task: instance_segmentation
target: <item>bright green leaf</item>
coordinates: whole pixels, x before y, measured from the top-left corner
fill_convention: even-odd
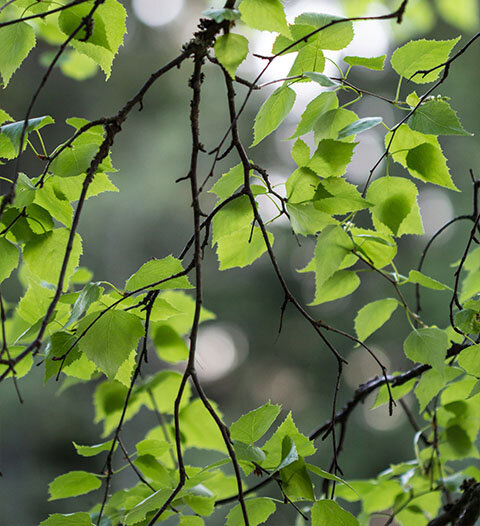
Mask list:
[[[109,310],[92,325],[79,342],[80,350],[106,374],[109,378],[113,378],[121,365],[129,356],[132,350],[136,349],[139,340],[143,334],[143,326],[140,320],[134,315],[127,312],[116,310]],[[77,331],[79,335],[97,318],[99,313],[95,312],[82,319],[78,326]]]
[[[56,513],[49,516],[49,518],[41,522],[39,526],[94,526],[88,514],[80,512],[66,515]]]
[[[250,27],[257,30],[265,31],[278,32],[290,38],[290,31],[287,24],[284,9],[280,0],[242,0],[239,6],[239,10],[241,14],[242,21]]]
[[[275,91],[264,103],[261,107],[255,118],[254,129],[254,140],[251,146],[257,145],[266,137],[279,127],[289,113],[293,106],[296,96],[295,92],[287,86],[283,86]]]
[[[230,432],[232,439],[241,441],[248,444],[252,444],[261,438],[266,433],[277,417],[281,409],[280,405],[275,405],[268,402],[268,403],[242,416],[230,426]]]
[[[399,237],[405,234],[423,234],[423,227],[417,201],[418,191],[414,183],[406,179],[386,176],[375,180],[370,186],[367,192],[366,199],[375,205],[371,210],[374,224],[377,230],[390,232]]]
[[[23,253],[23,258],[30,272],[45,281],[52,284],[56,284],[58,280],[70,233],[67,228],[57,228],[57,229],[37,237],[25,245]],[[64,283],[67,283],[78,265],[80,256],[82,253],[82,244],[79,234],[75,234],[72,248],[66,270]]]
[[[7,240],[3,237],[0,237],[0,283],[9,277],[13,270],[17,267],[19,260],[19,255],[18,248],[13,244]]]
[[[460,38],[440,41],[423,39],[409,42],[394,51],[391,60],[392,68],[400,75],[408,79],[418,71],[425,70],[438,66],[445,62],[448,58],[451,51]],[[435,81],[439,76],[442,71],[441,67],[424,76],[418,73],[411,80],[416,83],[427,83]]]
[[[425,134],[440,135],[473,135],[466,131],[461,124],[455,112],[445,100],[439,99],[430,100],[419,106],[415,112],[410,118],[408,122],[409,127],[414,130]]]
[[[405,355],[414,362],[418,362],[430,365],[435,369],[440,372],[444,371],[444,363],[449,343],[448,337],[446,332],[437,328],[423,328],[412,331],[404,342],[404,347]]]
[[[345,56],[343,60],[351,66],[362,66],[369,69],[376,70],[383,70],[386,55],[375,57],[369,57],[349,56]]]
[[[308,71],[303,73],[305,77],[319,84],[320,86],[325,87],[336,87],[338,86],[338,82],[331,80],[328,76],[321,73]]]
[[[90,473],[83,471],[72,471],[54,479],[49,485],[49,492],[50,496],[49,501],[59,499],[78,496],[88,493],[97,489],[102,485],[98,477],[92,473]]]
[[[214,48],[216,57],[222,66],[225,68],[232,78],[235,78],[235,73],[238,67],[248,55],[248,41],[244,36],[232,33],[228,33],[217,38]]]
[[[86,457],[90,457],[95,456],[103,452],[111,450],[112,444],[112,440],[110,440],[105,442],[98,444],[90,446],[76,444],[74,441],[73,444],[76,450],[77,454]]]
[[[14,147],[15,151],[15,155],[18,155],[23,127],[24,127],[24,122],[23,120],[4,125],[0,129],[1,135],[6,136]],[[49,124],[53,124],[54,122],[53,118],[49,116],[42,116],[44,117],[33,118],[29,119],[26,127],[24,140],[23,141],[23,151],[27,145],[27,135],[32,132],[40,129]]]
[[[389,319],[398,306],[398,300],[391,298],[385,298],[364,305],[359,311],[355,319],[355,330],[358,338],[363,341],[369,336],[385,324]]]
[[[245,500],[245,504],[249,520],[250,526],[256,526],[265,522],[275,512],[276,506],[273,500],[266,498],[254,498]],[[244,526],[244,521],[240,504],[236,504],[229,512],[226,519],[226,526]]]
[[[350,513],[340,507],[334,500],[324,499],[315,502],[312,508],[312,526],[359,526],[358,520]]]
[[[299,137],[307,133],[312,130],[315,122],[321,115],[329,111],[338,107],[338,100],[337,95],[333,92],[324,92],[319,95],[310,102],[307,106],[301,117],[301,119],[294,134],[289,138],[291,139]]]
[[[3,80],[4,87],[6,87],[10,80],[10,78],[27,56],[36,43],[35,33],[32,27],[25,22],[21,22],[6,27],[2,27],[0,33],[0,73]]]
[[[452,290],[451,288],[436,280],[416,270],[410,270],[407,282],[412,283],[417,283],[425,287],[436,290]]]
[[[347,166],[350,162],[356,143],[349,143],[327,139],[323,139],[319,144],[307,166],[321,177],[325,178],[342,176],[345,172]]]
[[[159,260],[155,259],[149,261],[143,264],[138,271],[128,278],[124,289],[132,291],[140,289],[158,290],[173,289],[188,289],[192,287],[186,276],[177,277],[156,285],[155,284],[184,271],[181,261],[170,255],[165,258]]]

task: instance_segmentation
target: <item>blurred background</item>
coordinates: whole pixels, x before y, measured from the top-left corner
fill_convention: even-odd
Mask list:
[[[218,272],[215,251],[205,251],[205,306],[218,317],[204,324],[199,337],[199,372],[209,396],[219,402],[227,423],[270,399],[291,411],[300,430],[306,434],[329,418],[337,365],[308,324],[291,309],[287,309],[281,334],[277,339],[282,293],[266,255],[249,268]],[[192,67],[188,62],[159,81],[144,100],[145,110],[131,114],[113,148],[113,162],[119,171],[112,179],[121,192],[104,194],[87,202],[79,228],[85,244],[81,264],[94,271],[94,280],[108,280],[120,286],[145,260],[179,254],[192,231],[188,182],[174,183],[188,171],[190,141],[188,118],[190,90],[186,83]],[[0,525],[5,526],[34,526],[53,512],[85,510],[97,501],[95,492],[74,503],[67,500],[47,503],[48,482],[69,469],[101,470],[103,458],[85,459],[77,456],[71,443],[92,444],[100,441],[101,427],[93,424],[92,384],[74,386],[58,395],[58,382],[44,385],[41,367],[19,382],[25,402],[21,407],[10,380],[0,385]],[[63,121],[70,115],[92,119],[115,114],[153,72],[176,55],[194,31],[204,9],[221,6],[222,1],[204,0],[126,0],[128,33],[106,84],[102,72],[78,82],[56,70],[36,105],[34,116],[53,115],[58,125],[44,130],[48,150],[71,135]],[[463,35],[462,44],[478,29],[478,0],[410,0],[403,26],[387,22],[356,23],[354,40],[345,51],[326,54],[343,67],[342,55],[376,56],[390,52],[403,41],[419,37],[446,39]],[[385,406],[372,411],[370,399],[352,416],[340,462],[346,478],[371,477],[394,462],[413,458],[413,431],[400,407],[389,418]],[[430,235],[453,216],[471,212],[471,183],[468,171],[480,172],[480,139],[474,138],[441,138],[455,183],[463,192],[457,193],[418,183],[426,236],[401,238],[397,269],[405,274],[416,263]],[[295,168],[289,154],[292,143],[284,140],[292,133],[305,106],[322,88],[302,83],[292,114],[276,133],[248,153],[255,162],[268,169],[274,184],[282,184]],[[455,65],[439,93],[450,97],[466,129],[478,135],[480,118],[478,98],[480,49],[476,43]],[[299,247],[286,222],[277,222],[272,228],[277,256],[290,286],[305,304],[313,300],[314,275],[295,272],[310,260],[315,239],[302,239]],[[52,48],[40,42],[1,95],[0,106],[19,121],[24,116],[29,98],[45,70],[45,57]],[[393,293],[377,276],[365,274],[358,294],[310,309],[314,317],[353,333],[353,318],[363,304]],[[201,138],[208,151],[214,148],[228,127],[222,77],[214,67],[207,64],[201,111]],[[424,267],[426,273],[450,285],[454,281],[450,264],[458,259],[465,245],[469,224],[459,224],[439,237]],[[396,8],[399,2],[299,0],[285,0],[288,20],[305,11],[352,15],[384,13]],[[390,323],[371,338],[371,346],[391,372],[408,368],[401,346],[409,328],[399,308]],[[330,338],[349,362],[342,380],[339,407],[351,397],[357,385],[380,373],[372,359],[345,339]],[[351,182],[361,183],[382,151],[383,132],[375,129],[364,134],[348,171]],[[394,96],[397,78],[388,63],[382,73],[359,69],[348,77],[357,86],[388,96]],[[388,105],[366,96],[354,109],[361,117],[379,115],[391,126],[400,118]],[[446,328],[449,318],[443,302],[427,290],[423,300],[425,321]],[[255,92],[239,124],[244,140],[250,145],[253,117],[269,91]],[[250,51],[269,55],[274,38],[270,34],[250,31]],[[140,439],[151,424],[151,416],[143,412],[124,429]],[[290,55],[275,61],[263,81],[284,77],[293,59]],[[237,74],[253,80],[263,63],[257,59],[248,59]],[[318,463],[328,470],[332,443],[318,441]],[[7,301],[16,301],[20,292],[17,281],[10,279],[4,292]],[[39,163],[25,157],[24,170],[32,177],[38,174]],[[238,162],[233,155],[216,172],[215,177]],[[288,508],[281,524],[294,524],[295,514]],[[221,524],[225,510],[218,510],[208,524]],[[202,174],[208,173],[210,158],[203,156]],[[419,88],[404,82],[403,95]],[[262,212],[268,217],[273,211],[261,200]],[[204,195],[205,209],[213,205],[213,197]],[[416,411],[416,399],[408,398],[407,403]],[[240,100],[247,90],[237,87]],[[403,174],[398,164],[391,173]]]

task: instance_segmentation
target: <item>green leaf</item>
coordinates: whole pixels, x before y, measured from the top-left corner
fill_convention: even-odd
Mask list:
[[[312,508],[312,526],[359,526],[358,520],[351,514],[339,506],[334,500],[324,499],[315,502]]]
[[[454,319],[454,323],[456,327],[457,327],[466,334],[476,334],[480,333],[480,315],[475,311],[471,309],[463,309],[455,314]]]
[[[281,409],[280,405],[274,405],[269,402],[262,406],[242,416],[230,426],[230,432],[231,438],[248,444],[252,444],[261,438],[269,429],[277,417]]]
[[[292,438],[288,436],[285,436],[282,441],[282,459],[280,463],[274,471],[278,471],[286,467],[294,462],[298,460],[298,453],[294,442]]]
[[[45,382],[49,380],[52,376],[58,375],[60,368],[65,373],[66,373],[68,366],[80,358],[80,354],[76,348],[72,348],[75,342],[75,338],[73,334],[65,331],[59,331],[52,334],[45,350]],[[62,360],[55,360],[55,358],[62,358]],[[64,357],[64,362],[62,362]]]
[[[217,249],[217,254],[219,262],[219,270],[225,270],[237,267],[242,268],[251,264],[266,252],[266,247],[262,232],[259,227],[252,228],[248,226],[237,231],[218,240]],[[268,240],[272,246],[274,239],[272,234],[268,232]]]
[[[90,42],[91,41],[82,42],[78,40],[74,40],[70,43],[78,52],[87,56],[100,66],[105,73],[107,80],[110,76],[112,63],[115,56],[119,48],[123,43],[123,39],[126,32],[126,25],[125,25],[127,13],[123,5],[116,0],[107,0],[98,7],[95,16],[103,21],[103,25],[109,49],[107,47]]]
[[[282,489],[289,498],[293,500],[307,500],[311,501],[315,499],[313,489],[313,485],[304,460],[300,458],[287,466],[281,470]]]
[[[94,60],[83,54],[73,49],[68,51],[63,55],[64,59],[60,61],[59,66],[64,75],[78,81],[82,81],[91,78],[97,73],[98,67]]]
[[[372,302],[362,307],[359,311],[355,319],[355,329],[358,339],[363,341],[386,323],[398,306],[399,304],[398,300],[391,298],[386,298]]]
[[[289,77],[300,75],[302,75],[306,72],[318,72],[319,74],[325,69],[325,57],[322,51],[319,47],[317,41],[314,41],[306,45],[300,49],[296,58],[288,74]],[[300,82],[305,82],[307,79],[297,81]]]
[[[442,374],[433,368],[423,373],[415,389],[415,394],[419,403],[419,411],[422,413],[428,404],[445,386],[447,382],[449,382],[458,376],[462,372],[457,368],[451,367],[447,367]]]
[[[242,21],[250,27],[257,30],[265,31],[278,32],[290,38],[290,31],[288,27],[283,6],[280,0],[242,0],[239,6]]]
[[[480,354],[480,344],[476,344],[470,346],[462,351],[459,357],[458,362],[461,367],[468,373],[477,377],[480,378],[480,362],[479,358]]]
[[[424,287],[436,290],[452,290],[450,287],[416,270],[410,270],[409,273],[408,279],[406,282],[419,284]]]
[[[310,464],[307,463],[306,466],[308,470],[317,475],[325,479],[332,480],[333,480],[339,483],[344,484],[348,487],[352,489],[352,491],[355,491],[353,487],[349,485],[346,481],[341,478],[314,465]]]
[[[327,112],[320,116],[315,122],[313,127],[314,131],[314,139],[316,144],[323,139],[337,139],[340,131],[347,126],[357,121],[359,116],[354,112],[341,107]],[[353,135],[343,139],[343,142],[351,143],[354,139]]]
[[[75,35],[73,40],[87,42],[105,48],[111,51],[107,36],[106,25],[98,10],[91,16],[92,24],[92,31],[83,26]],[[58,18],[59,28],[67,35],[71,35],[81,25],[82,21],[91,11],[91,5],[81,4],[62,11]]]
[[[49,484],[49,492],[50,496],[49,501],[59,499],[78,496],[88,493],[97,489],[102,485],[98,477],[92,473],[90,473],[83,471],[72,471],[57,477]]]
[[[250,526],[256,526],[265,522],[275,512],[276,506],[273,500],[266,498],[254,498],[245,500],[245,504],[249,520]],[[244,521],[240,504],[236,504],[229,512],[226,519],[226,526],[244,526]]]
[[[159,358],[170,363],[177,363],[188,358],[189,351],[185,342],[170,325],[161,325],[155,330],[153,339]]]
[[[347,165],[350,163],[353,151],[357,143],[348,143],[340,141],[336,141],[331,139],[323,139],[319,144],[307,166],[321,177],[325,178],[342,176],[345,172]]]
[[[156,510],[160,509],[165,502],[166,502],[172,491],[171,489],[160,489],[137,504],[127,513],[125,524],[128,526],[135,524],[142,521],[150,511]]]
[[[266,442],[262,448],[267,457],[264,465],[274,470],[282,461],[283,445],[283,441],[286,436],[289,436],[294,442],[299,457],[306,457],[314,454],[316,450],[313,443],[306,436],[299,432],[292,419],[291,413],[289,413],[282,424],[277,429],[271,438]]]
[[[438,0],[436,7],[439,11],[441,16],[449,23],[457,27],[468,32],[474,32],[477,27],[479,19],[478,4],[476,0],[459,0],[453,3],[448,0]]]
[[[9,277],[13,270],[18,266],[19,260],[19,255],[18,248],[12,243],[7,240],[3,237],[0,237],[0,283]]]
[[[419,84],[432,82],[437,80],[443,68],[439,68],[426,75],[419,74],[411,78],[417,71],[426,70],[440,65],[447,60],[451,51],[460,38],[440,41],[423,39],[409,42],[396,50],[393,54],[391,60],[392,67],[398,74]]]
[[[294,134],[289,138],[291,139],[299,137],[307,133],[312,130],[315,122],[321,115],[329,111],[338,107],[338,99],[336,93],[332,92],[324,92],[312,100],[307,106],[305,110],[302,114],[301,119]]]
[[[346,21],[337,23],[323,29],[310,39],[316,40],[320,49],[336,50],[340,50],[346,47],[353,39],[354,34],[352,22],[344,19]],[[305,12],[295,18],[295,24],[291,29],[294,39],[298,40],[315,29],[320,29],[337,20],[342,20],[342,17],[332,15],[313,12]]]
[[[238,188],[244,183],[244,171],[242,163],[239,163],[222,176],[212,187],[208,192],[215,194],[222,201],[233,195]]]
[[[18,155],[23,126],[25,121],[18,121],[9,124],[3,125],[0,129],[2,135],[6,136],[14,147],[15,151],[15,155]],[[27,138],[28,134],[36,130],[39,130],[49,124],[53,124],[54,122],[53,118],[49,116],[40,117],[29,119],[25,132],[25,135],[23,143],[23,150],[25,150],[27,143]]]
[[[370,209],[375,227],[379,231],[386,231],[399,237],[405,234],[423,234],[423,227],[417,201],[418,190],[413,182],[403,178],[386,176],[373,181],[368,190],[366,197],[368,201],[375,205]]]
[[[322,231],[318,237],[313,259],[301,272],[315,272],[316,293],[312,305],[317,304],[323,300],[319,295],[319,289],[339,268],[346,256],[350,253],[353,248],[353,242],[345,231],[339,226],[329,225]]]
[[[310,158],[310,149],[308,145],[301,139],[297,139],[294,144],[292,148],[291,154],[293,159],[297,165],[301,167],[307,164]]]
[[[439,99],[430,100],[419,106],[408,121],[409,127],[414,130],[425,134],[440,135],[464,135],[468,136],[472,135],[463,128],[455,112],[445,100]]]
[[[391,393],[393,400],[397,400],[402,398],[414,389],[416,382],[415,378],[401,385],[397,386],[391,388]],[[378,392],[376,399],[374,403],[371,408],[372,410],[390,401],[390,397],[388,389],[386,385],[382,385]],[[394,376],[395,376],[399,373],[395,373]]]
[[[227,450],[222,436],[215,421],[205,407],[200,399],[197,399],[180,411],[180,421],[182,432],[185,437],[186,447],[193,447],[210,450],[219,451],[226,454]],[[213,407],[221,417],[216,404],[212,403]]]
[[[319,84],[320,86],[325,87],[336,87],[339,85],[338,82],[331,80],[328,76],[321,73],[308,71],[303,73],[304,76],[313,81]]]
[[[113,440],[110,440],[105,442],[98,444],[90,446],[76,444],[74,441],[73,444],[76,450],[77,454],[86,457],[90,457],[95,456],[103,452],[111,450]]]
[[[235,78],[235,73],[239,65],[244,61],[248,54],[248,41],[244,36],[232,33],[228,33],[217,38],[214,48],[216,57],[222,66],[225,68],[232,78]]]
[[[29,206],[33,201],[35,197],[36,189],[30,180],[24,173],[20,172],[18,175],[16,191],[14,205],[20,209]]]
[[[320,286],[316,287],[315,300],[311,305],[318,305],[339,299],[349,295],[355,291],[360,286],[360,280],[356,272],[345,270],[338,270],[326,281]]]
[[[263,104],[260,109],[255,118],[254,129],[254,140],[251,146],[257,145],[266,137],[279,127],[292,108],[296,97],[295,91],[285,85],[276,90]]]
[[[85,313],[92,304],[100,298],[104,290],[103,288],[96,283],[88,283],[81,291],[72,308],[72,311],[69,319],[65,325],[64,328],[79,320],[81,316]]]
[[[240,19],[241,16],[238,10],[234,9],[224,8],[217,9],[207,9],[201,14],[212,19],[218,23],[220,23],[225,20],[234,21]]]
[[[56,284],[58,280],[67,245],[70,232],[67,228],[58,228],[50,232],[39,236],[24,245],[23,259],[31,273],[37,276],[41,279],[49,283]],[[78,265],[80,257],[82,253],[82,244],[80,236],[76,234],[73,241],[73,246],[70,255],[66,270],[64,283],[67,283]]]
[[[79,342],[80,350],[106,374],[110,379],[114,377],[122,363],[128,359],[131,351],[136,349],[139,340],[143,334],[143,326],[140,320],[134,315],[127,312],[116,310],[110,310],[100,317],[86,333]],[[80,334],[96,319],[99,313],[95,312],[82,319],[76,331]]]
[[[458,190],[449,176],[445,178],[445,159],[440,149],[429,143],[424,143],[408,151],[406,159],[407,166],[411,174],[425,182],[428,182],[449,188],[453,190]]]
[[[361,66],[369,69],[376,70],[383,70],[385,61],[386,55],[375,57],[368,57],[350,56],[346,56],[342,59],[351,66]]]
[[[60,177],[73,177],[86,172],[90,166],[92,161],[99,149],[99,147],[96,142],[90,143],[82,143],[75,140],[71,147],[65,148],[53,161],[50,166],[50,171]],[[89,133],[90,136],[97,138],[98,136]]]
[[[25,376],[31,369],[33,365],[33,358],[31,354],[29,354],[24,358],[19,363],[15,365],[15,376],[17,379]],[[8,351],[12,361],[25,351],[25,347],[21,346],[13,345],[15,346],[9,346]],[[8,368],[3,363],[0,367],[0,374],[4,374]],[[11,371],[5,378],[10,378],[13,376]]]
[[[264,453],[260,448],[237,440],[233,440],[233,444],[237,458],[240,460],[260,463],[264,461],[266,457]]]
[[[178,526],[204,526],[204,521],[201,517],[195,516],[181,516],[180,519]]]
[[[164,455],[172,446],[167,441],[163,441],[152,439],[146,439],[141,441],[136,444],[136,448],[138,456],[151,455],[158,458]]]
[[[321,181],[317,186],[314,197],[314,205],[317,209],[332,215],[343,215],[349,212],[365,209],[371,206],[369,202],[362,198],[356,187],[342,178],[336,177],[330,177]]]
[[[181,276],[153,286],[156,283],[166,279],[173,275],[180,273],[184,270],[181,261],[170,255],[165,258],[159,260],[155,259],[149,261],[143,264],[138,271],[133,274],[127,281],[124,289],[132,291],[140,289],[156,290],[175,289],[188,289],[193,288],[186,276]]]
[[[444,369],[444,364],[447,350],[449,346],[449,340],[446,332],[437,328],[422,328],[411,332],[404,343],[404,347],[405,355],[414,362],[418,362],[430,365],[436,370],[441,373]]]
[[[287,203],[286,207],[289,214],[292,228],[295,233],[305,236],[316,234],[328,225],[334,223],[335,221],[330,215],[317,209],[312,202],[308,202],[304,203]]]
[[[56,513],[49,516],[49,518],[41,522],[39,526],[94,526],[88,514],[80,512],[66,515]]]
[[[348,125],[340,130],[338,134],[338,139],[343,139],[347,137],[361,133],[376,126],[382,122],[382,117],[368,117],[366,118],[362,118],[355,122]]]
[[[410,129],[407,125],[401,125],[394,137],[390,148],[393,159],[404,167],[408,169],[411,175],[420,179],[425,182],[429,182],[443,186],[455,190],[456,188],[452,181],[445,157],[444,157],[438,140],[435,136],[423,134]],[[385,136],[385,145],[389,144],[391,136],[391,131]],[[433,146],[434,150],[423,145],[427,145]],[[420,146],[423,146],[418,150],[415,148]],[[425,159],[420,158],[425,154]]]
[[[36,43],[35,33],[32,27],[25,22],[20,22],[3,28],[0,32],[0,73],[3,80],[4,88],[8,84],[13,74],[18,68],[27,56]]]

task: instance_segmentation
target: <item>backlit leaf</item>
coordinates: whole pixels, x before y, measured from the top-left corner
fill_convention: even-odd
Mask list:
[[[448,59],[451,51],[460,38],[440,41],[423,39],[409,42],[394,51],[391,60],[392,67],[398,74],[408,79],[412,77],[418,70],[426,70],[440,65]],[[424,76],[420,74],[415,75],[411,80],[416,83],[427,83],[436,81],[443,69],[439,68],[434,71]]]
[[[135,315],[119,310],[109,310],[94,323],[92,327],[88,330],[79,342],[80,350],[106,374],[109,378],[113,378],[123,362],[128,359],[131,351],[135,349],[143,333],[143,326],[141,322]],[[77,331],[81,333],[96,319],[99,313],[95,312],[87,316],[79,323]]]
[[[184,270],[180,261],[171,255],[161,259],[153,259],[143,264],[138,271],[133,274],[127,281],[124,288],[131,291],[141,289],[155,290],[176,289],[188,289],[192,287],[187,277],[183,276],[168,280],[169,277],[180,273]],[[162,283],[154,285],[162,280],[166,280]]]
[[[277,417],[281,408],[279,405],[273,405],[268,403],[242,416],[230,426],[230,432],[232,439],[241,441],[247,443],[252,444],[261,438],[266,433]]]
[[[391,298],[385,298],[364,305],[359,311],[355,319],[355,330],[358,338],[363,341],[386,323],[398,306],[398,300]]]
[[[99,488],[101,483],[98,477],[92,473],[90,473],[83,471],[72,471],[54,479],[49,486],[50,501],[63,498],[73,497],[91,492]]]
[[[248,53],[248,41],[244,36],[232,33],[228,33],[217,38],[214,48],[216,57],[220,63],[228,72],[233,79],[234,79],[236,70],[246,57]]]
[[[443,372],[446,353],[449,346],[449,340],[446,332],[437,328],[422,328],[417,330],[412,331],[404,342],[404,347],[405,355],[414,362],[418,362],[430,365],[439,372]]]
[[[241,14],[242,21],[250,27],[257,30],[266,31],[278,32],[288,37],[290,36],[290,31],[287,24],[284,9],[280,0],[242,0],[238,7]]]
[[[375,57],[368,57],[350,56],[346,56],[342,59],[351,66],[361,66],[369,69],[376,70],[383,70],[386,55]]]
[[[287,86],[283,86],[275,91],[264,103],[261,107],[255,119],[254,130],[254,140],[251,146],[255,146],[276,129],[283,121],[289,113],[293,106],[296,96],[295,92]]]

